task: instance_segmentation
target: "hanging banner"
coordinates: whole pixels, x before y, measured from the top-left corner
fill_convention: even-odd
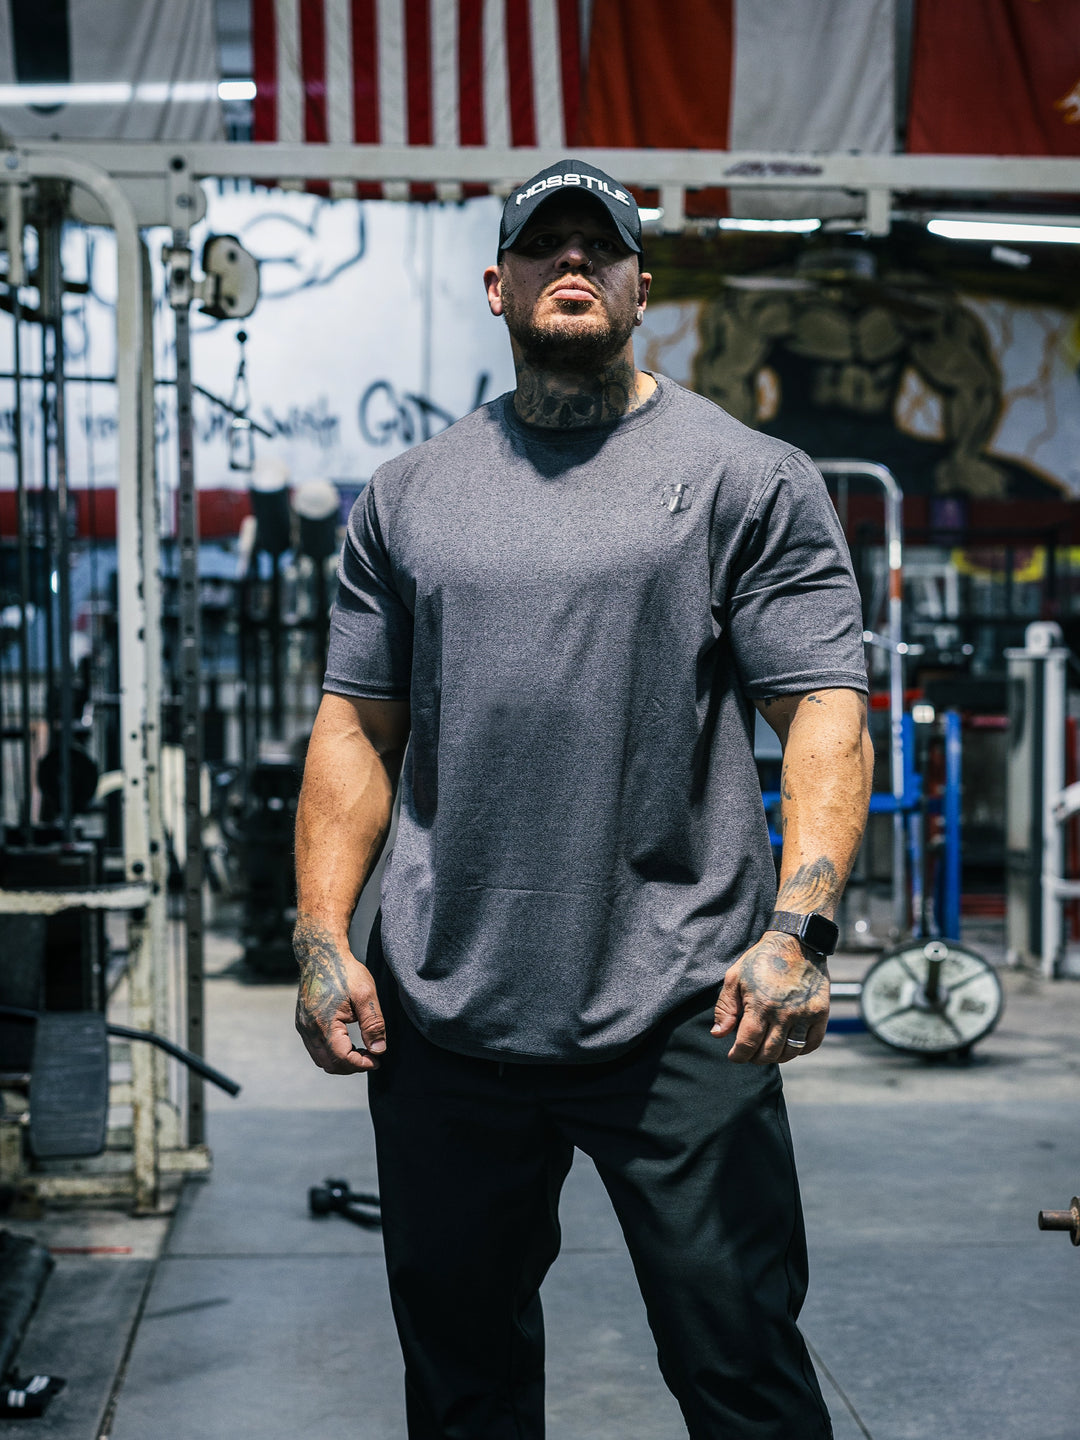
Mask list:
[[[1080,0],[951,0],[947,3],[925,3],[916,5],[907,144],[912,153],[1080,156]]]
[[[895,54],[894,0],[688,0],[675,7],[663,0],[594,0],[580,138],[586,146],[788,152],[890,152],[894,147],[893,109]],[[734,192],[710,191],[687,195],[688,214],[730,214],[768,217],[860,213],[862,198],[788,192]]]
[[[2,0],[0,7],[0,133],[13,140],[63,139],[143,141],[222,139],[214,0]]]
[[[254,138],[260,141],[442,146],[551,146],[564,150],[577,129],[580,80],[579,0],[253,0]],[[409,192],[399,184],[361,186],[362,197],[402,198]],[[440,199],[480,193],[484,187],[439,186]],[[412,198],[435,199],[435,186],[413,185]],[[336,184],[333,194],[356,194],[355,186]]]

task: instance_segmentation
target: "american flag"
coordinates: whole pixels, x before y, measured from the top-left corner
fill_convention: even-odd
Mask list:
[[[260,141],[495,147],[568,146],[577,132],[581,85],[581,20],[578,0],[253,0],[254,131]],[[484,186],[363,184],[334,184],[333,194],[358,194],[363,198],[451,198],[485,192]]]

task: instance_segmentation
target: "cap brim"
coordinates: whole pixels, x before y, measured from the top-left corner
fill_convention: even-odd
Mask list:
[[[612,221],[620,238],[630,251],[638,254],[642,253],[642,246],[631,235],[619,218],[601,198],[583,187],[579,191],[576,187],[568,191],[557,189],[551,192],[538,201],[506,237],[500,241],[500,250],[512,249],[524,230],[539,211],[549,204],[567,193],[583,196],[591,201]]]

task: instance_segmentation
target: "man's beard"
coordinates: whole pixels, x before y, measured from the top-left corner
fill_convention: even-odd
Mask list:
[[[544,326],[536,323],[531,312],[519,310],[515,296],[504,284],[502,297],[504,317],[511,337],[519,348],[526,363],[540,369],[587,373],[601,370],[622,351],[633,332],[634,316],[631,310],[625,318],[613,316],[605,310],[603,323],[580,327],[573,314],[551,317]]]

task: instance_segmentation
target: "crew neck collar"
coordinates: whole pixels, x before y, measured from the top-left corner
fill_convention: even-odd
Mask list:
[[[667,402],[671,392],[671,383],[658,372],[642,371],[656,381],[656,387],[652,393],[640,406],[618,418],[593,425],[562,428],[538,425],[522,420],[514,406],[515,391],[506,392],[502,397],[504,419],[510,428],[534,442],[558,444],[571,444],[578,440],[608,435],[634,428],[639,425],[649,423]]]

